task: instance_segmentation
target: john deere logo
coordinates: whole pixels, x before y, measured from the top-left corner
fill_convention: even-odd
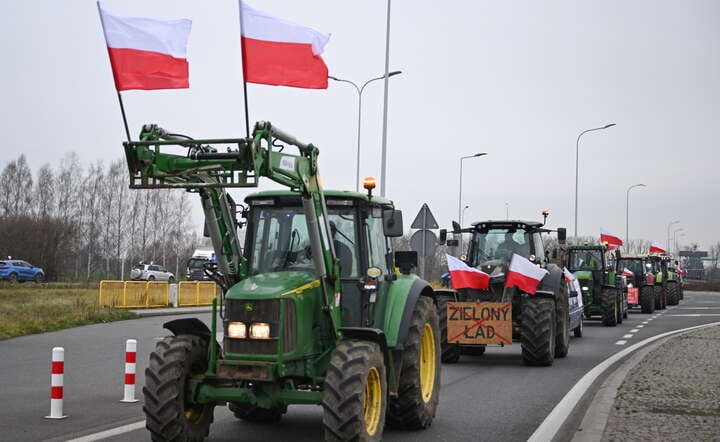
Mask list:
[[[254,305],[249,303],[245,305],[245,309],[247,312],[251,312],[254,311]]]

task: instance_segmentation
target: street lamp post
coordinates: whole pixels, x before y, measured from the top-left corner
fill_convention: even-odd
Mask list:
[[[675,224],[677,224],[681,221],[678,220],[676,220],[669,223],[668,222],[667,231],[667,241],[666,245],[668,248],[669,250],[670,246],[670,236],[671,238],[670,231],[670,227]]]
[[[628,187],[626,194],[626,237],[625,235],[626,250],[629,250],[629,194],[631,189],[638,187],[646,187],[646,185],[641,183],[639,184],[635,184]]]
[[[682,231],[685,229],[681,228],[678,228],[673,231],[673,242],[674,248],[676,252],[676,258],[679,253],[677,243],[677,233]],[[683,233],[679,236],[683,236],[685,234]],[[668,244],[668,248],[670,247]]]
[[[579,146],[580,138],[586,133],[599,130],[603,130],[611,127],[616,125],[615,123],[611,123],[604,126],[585,130],[578,135],[576,143],[576,159],[575,182],[575,206],[574,235],[577,239],[577,229],[578,207],[578,166]]]
[[[460,225],[463,226],[464,224],[463,225],[465,210],[469,208],[469,204],[466,204],[463,208],[461,214],[460,219],[459,217]],[[460,233],[459,241],[458,243],[459,247],[458,249],[462,255],[463,237],[462,233]]]
[[[385,75],[373,78],[367,81],[360,87],[355,83],[349,80],[339,78],[332,76],[328,76],[328,78],[335,81],[347,83],[353,86],[358,93],[358,113],[357,136],[357,147],[356,170],[356,191],[359,191],[360,187],[360,173],[359,173],[360,157],[361,124],[361,116],[362,94],[365,87],[370,83],[374,81],[384,79]],[[390,77],[401,74],[403,71],[395,71],[388,73],[388,77]]]
[[[458,221],[461,221],[462,214],[461,212],[462,190],[462,180],[463,160],[470,158],[478,157],[483,156],[488,154],[483,152],[484,153],[477,153],[472,155],[464,156],[460,158],[460,165],[459,184],[459,188],[458,211]],[[462,228],[462,223],[461,226]]]

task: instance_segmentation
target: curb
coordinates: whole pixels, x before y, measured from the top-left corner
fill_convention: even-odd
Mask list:
[[[131,311],[141,317],[166,316],[179,315],[203,313],[212,313],[212,306],[208,306],[206,307],[189,307],[171,308],[149,309],[132,309]]]

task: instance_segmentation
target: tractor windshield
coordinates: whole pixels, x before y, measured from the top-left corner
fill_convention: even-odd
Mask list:
[[[585,270],[602,270],[602,251],[597,249],[591,249],[587,250],[583,249],[574,249],[569,252],[568,266],[570,271]]]
[[[517,229],[496,228],[481,232],[476,233],[473,252],[473,262],[477,264],[492,260],[503,260],[509,262],[513,253],[526,257],[530,256],[530,244],[531,238],[529,233],[523,230]]]
[[[641,275],[645,273],[645,271],[643,268],[643,263],[641,259],[625,259],[621,258],[618,262],[617,268],[620,273],[626,268],[633,272],[636,275]]]
[[[311,249],[305,214],[301,206],[287,206],[283,207],[258,207],[254,210],[251,235],[249,271],[251,275],[283,271],[315,271],[314,260]],[[356,276],[358,271],[356,222],[353,207],[342,209],[330,209],[329,217],[336,253],[340,253],[343,276]],[[343,249],[341,254],[337,249]]]

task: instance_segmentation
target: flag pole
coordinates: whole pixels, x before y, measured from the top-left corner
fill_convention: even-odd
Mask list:
[[[121,94],[119,90],[117,90],[117,93],[119,101],[122,117],[125,130],[128,141],[130,143],[131,139],[126,117],[126,116],[122,99]],[[100,21],[106,43],[107,45],[107,34],[106,34],[101,5],[99,0],[96,3],[98,10]],[[115,78],[115,72],[113,68],[113,78]]]
[[[244,107],[245,115],[246,137],[250,139],[249,120],[248,102],[247,83],[244,72],[245,64],[245,58],[242,39],[243,33],[243,29],[242,10],[243,12],[242,0],[238,0],[239,10],[240,29],[241,39],[240,43],[241,61],[242,66],[241,69],[241,73],[243,81],[243,89]]]

